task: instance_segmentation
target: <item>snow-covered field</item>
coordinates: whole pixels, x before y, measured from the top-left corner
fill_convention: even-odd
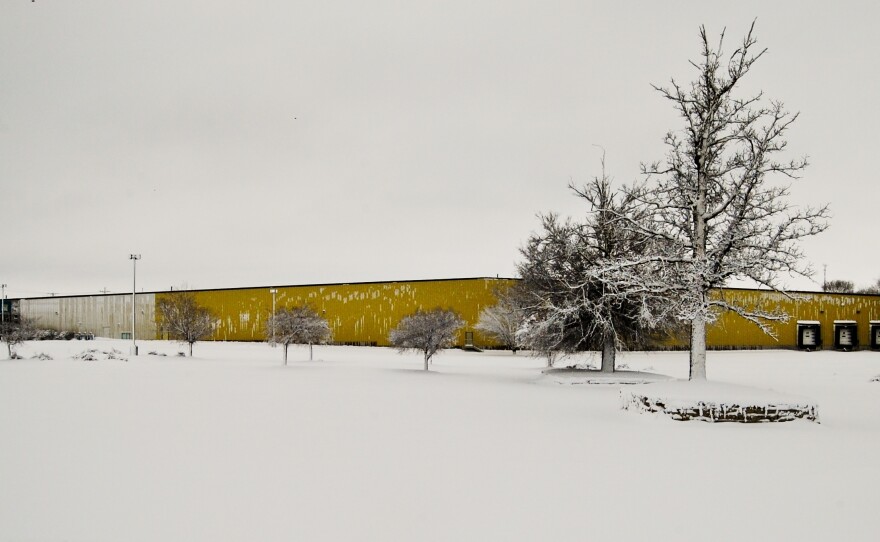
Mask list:
[[[498,352],[473,353],[450,351],[437,356],[430,373],[421,372],[421,358],[382,348],[315,347],[315,362],[308,362],[307,348],[292,348],[290,367],[281,366],[281,351],[263,344],[197,343],[193,359],[174,356],[185,349],[172,342],[139,341],[141,356],[127,360],[72,360],[86,348],[129,350],[128,341],[29,342],[18,350],[26,358],[44,352],[55,359],[0,361],[0,541],[24,541],[525,540],[653,540],[698,541],[877,540],[880,529],[880,384],[869,380],[880,373],[880,352],[709,352],[709,379],[807,396],[818,402],[821,424],[802,422],[760,425],[685,423],[620,410],[618,385],[561,385],[541,376],[542,360]],[[687,353],[622,353],[618,360],[630,369],[685,376]]]

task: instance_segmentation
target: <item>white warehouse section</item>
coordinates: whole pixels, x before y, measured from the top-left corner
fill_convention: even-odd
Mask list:
[[[20,315],[35,319],[35,324],[37,328],[86,333],[91,333],[98,337],[122,338],[124,334],[130,334],[132,314],[131,308],[132,294],[110,294],[104,295],[65,297],[56,297],[20,300]],[[143,339],[154,339],[157,335],[157,328],[155,320],[155,295],[151,293],[139,293],[136,297],[137,301],[136,314],[137,337]]]

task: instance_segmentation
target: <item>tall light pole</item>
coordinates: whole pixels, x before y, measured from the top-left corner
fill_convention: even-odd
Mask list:
[[[136,342],[136,261],[142,258],[140,254],[130,254],[130,258],[133,263],[133,281],[132,304],[132,355],[137,356],[138,352]]]
[[[275,320],[276,306],[276,296],[278,289],[273,288],[269,290],[272,295],[272,346],[275,347],[275,330],[276,324]]]

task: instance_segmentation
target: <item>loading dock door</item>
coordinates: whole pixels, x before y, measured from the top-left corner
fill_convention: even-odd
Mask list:
[[[809,321],[805,320],[797,322],[797,342],[798,348],[805,350],[815,350],[820,348],[822,343],[821,336],[821,325],[819,321]]]
[[[852,330],[849,328],[841,328],[839,336],[839,345],[843,347],[853,346],[853,341]]]
[[[803,330],[802,339],[802,345],[806,347],[815,347],[817,342],[816,339],[816,332],[815,328],[810,327]]]
[[[857,327],[857,322],[853,320],[834,320],[834,326],[835,348],[846,351],[854,350],[858,346]]]

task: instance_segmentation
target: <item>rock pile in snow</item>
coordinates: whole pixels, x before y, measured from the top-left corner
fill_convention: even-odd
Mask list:
[[[770,391],[727,384],[696,382],[677,381],[646,386],[637,386],[620,391],[621,409],[645,413],[659,413],[678,421],[697,420],[711,422],[732,422],[747,423],[782,422],[802,419],[819,423],[818,406],[809,399],[785,395]]]

